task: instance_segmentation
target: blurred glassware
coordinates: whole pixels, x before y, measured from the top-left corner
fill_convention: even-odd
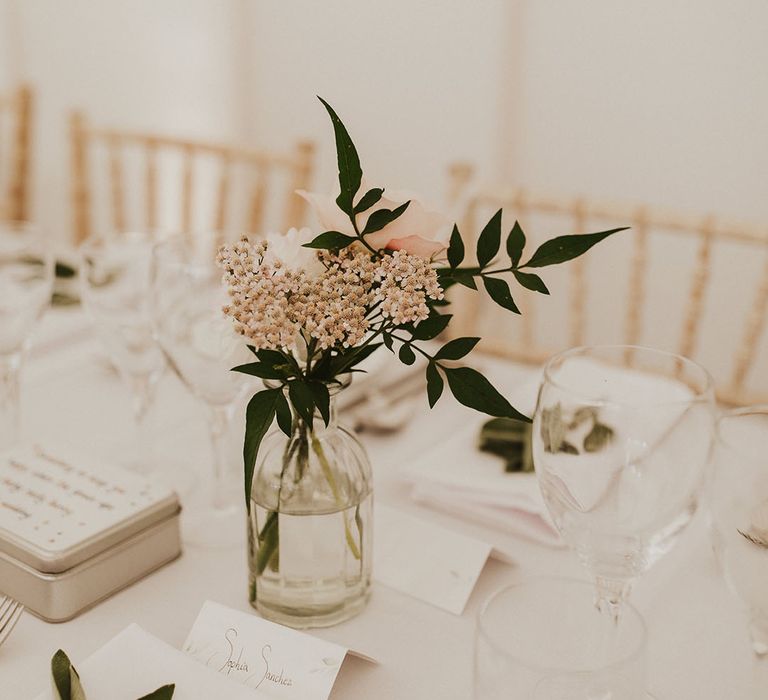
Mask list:
[[[50,302],[53,277],[53,259],[48,242],[32,224],[4,221],[0,226],[0,450],[17,443],[20,434],[19,375],[24,353],[33,329]]]
[[[185,539],[194,544],[213,547],[236,545],[245,539],[245,515],[241,462],[230,457],[229,432],[235,408],[251,384],[244,376],[231,372],[231,368],[252,358],[242,337],[236,334],[230,320],[221,311],[228,297],[221,271],[214,263],[219,239],[212,234],[174,235],[157,244],[153,254],[152,277],[154,319],[157,338],[172,369],[194,394],[208,406],[212,461],[211,468],[204,471],[202,486],[198,491],[198,503],[186,507],[183,519]]]
[[[557,529],[595,579],[599,606],[616,620],[633,581],[673,546],[696,510],[713,434],[714,397],[711,379],[701,366],[672,353],[631,346],[598,346],[568,350],[553,357],[546,365],[538,399],[533,428],[534,465],[543,497]]]
[[[765,452],[768,441],[768,405],[741,408],[725,413],[718,419],[713,453],[712,476],[709,491],[715,548],[729,585],[745,607],[748,615],[754,654],[768,663],[768,457]]]
[[[610,648],[605,648],[605,618],[595,609],[593,587],[587,582],[555,577],[538,577],[504,587],[496,593],[481,607],[477,617],[474,662],[474,700],[505,700],[512,697],[524,700],[646,700],[646,626],[640,614],[628,604],[616,628]]]
[[[138,473],[158,475],[157,461],[153,459],[152,444],[147,418],[147,414],[154,398],[155,388],[165,366],[163,355],[153,336],[152,317],[150,311],[150,268],[153,239],[150,233],[133,232],[90,237],[79,248],[81,297],[109,359],[130,389],[133,401],[133,413],[136,430],[135,453],[124,464]]]

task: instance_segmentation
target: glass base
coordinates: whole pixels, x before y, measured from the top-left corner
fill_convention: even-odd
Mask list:
[[[181,517],[182,539],[185,544],[205,548],[220,549],[242,547],[246,539],[246,532],[244,526],[244,508],[240,508],[233,504],[223,508],[184,506]]]
[[[351,595],[341,602],[323,603],[322,592],[315,589],[308,589],[301,593],[294,592],[289,604],[286,600],[287,596],[277,591],[274,600],[265,600],[263,594],[254,601],[251,595],[251,605],[265,619],[296,629],[320,628],[333,626],[356,616],[365,608],[370,598],[371,588],[369,584],[355,596]]]

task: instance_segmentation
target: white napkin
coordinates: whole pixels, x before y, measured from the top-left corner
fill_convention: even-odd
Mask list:
[[[201,664],[193,658],[175,649],[146,632],[136,624],[132,624],[83,662],[71,659],[80,676],[83,688],[88,698],[116,700],[135,700],[166,684],[175,683],[174,700],[210,700],[214,698],[225,698],[229,700],[251,700],[259,694],[224,677]],[[52,689],[40,695],[36,700],[54,700],[55,696]]]

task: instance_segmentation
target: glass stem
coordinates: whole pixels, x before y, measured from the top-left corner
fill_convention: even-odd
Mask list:
[[[213,405],[210,412],[210,435],[213,461],[211,497],[211,504],[215,510],[226,510],[230,504],[228,493],[230,485],[227,479],[227,444],[226,437],[231,418],[232,409],[228,406]]]
[[[132,409],[134,421],[136,471],[145,474],[151,473],[154,469],[153,441],[149,428],[147,417],[154,396],[154,384],[149,375],[133,375],[128,378],[132,396]]]
[[[0,448],[6,448],[16,444],[20,436],[20,389],[19,378],[21,362],[21,352],[0,357]]]
[[[629,594],[632,584],[628,581],[620,579],[611,579],[597,576],[595,581],[596,589],[596,607],[611,620],[614,627],[617,624],[621,613],[622,606]]]

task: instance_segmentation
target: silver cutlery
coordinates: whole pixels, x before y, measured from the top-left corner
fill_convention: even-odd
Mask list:
[[[4,643],[16,625],[24,610],[24,606],[16,600],[6,596],[0,596],[0,646]]]

